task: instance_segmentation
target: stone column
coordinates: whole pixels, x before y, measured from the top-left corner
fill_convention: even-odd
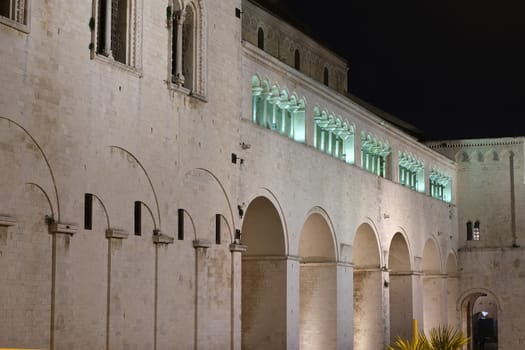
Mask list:
[[[336,267],[337,271],[337,349],[353,349],[353,288],[353,265],[349,262],[339,262]]]
[[[240,350],[241,348],[242,334],[241,334],[242,296],[242,253],[247,250],[247,246],[234,243],[229,246],[232,257],[231,258],[231,304],[231,350]]]
[[[106,0],[105,19],[105,42],[104,53],[107,57],[111,57],[112,59],[111,41],[112,11],[112,1],[110,0]]]
[[[176,46],[177,44],[176,51],[176,67],[175,78],[174,82],[178,85],[183,86],[185,79],[182,72],[182,57],[183,57],[182,53],[183,47],[182,48],[183,32],[183,25],[185,18],[185,10],[181,10],[177,12],[175,20],[176,22],[177,30],[176,35],[177,33]]]
[[[300,313],[300,302],[299,298],[300,294],[300,262],[298,257],[292,256],[288,256],[285,261],[286,265],[286,318],[286,342],[287,346],[286,349],[299,349],[299,342],[300,344],[299,335]]]
[[[423,286],[423,278],[424,278],[422,273],[418,271],[413,271],[411,275],[412,285],[412,305],[413,319],[416,319],[418,321],[418,325],[420,330],[424,329],[424,321],[423,298],[424,289]]]
[[[207,334],[206,329],[206,324],[204,321],[206,318],[206,309],[202,310],[199,306],[205,304],[207,296],[207,281],[208,267],[206,263],[207,249],[211,246],[211,242],[204,240],[193,240],[193,246],[195,249],[195,307],[194,311],[195,313],[194,336],[195,336],[194,343],[195,349],[208,348],[209,343],[200,345],[200,331],[203,335],[202,339]]]
[[[111,332],[111,299],[112,293],[111,289],[112,259],[112,246],[113,240],[121,240],[125,239],[130,235],[124,230],[120,229],[106,228],[106,236],[108,244],[107,261],[107,275],[106,298],[106,350],[110,350]]]
[[[53,222],[48,223],[48,231],[52,236],[52,258],[51,295],[50,350],[69,350],[71,338],[68,335],[69,325],[75,324],[72,313],[73,296],[70,288],[72,284],[69,268],[70,264],[69,247],[71,237],[76,233],[77,229],[75,225]]]

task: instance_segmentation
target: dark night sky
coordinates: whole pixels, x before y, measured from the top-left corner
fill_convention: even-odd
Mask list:
[[[320,42],[349,61],[349,92],[377,107],[423,130],[425,140],[517,136],[525,136],[525,83],[525,0],[476,1],[455,0],[423,1],[404,0],[400,1],[356,0],[327,1],[287,0],[257,0],[265,7],[303,29]]]

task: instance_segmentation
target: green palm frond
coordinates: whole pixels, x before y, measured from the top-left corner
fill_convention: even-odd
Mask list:
[[[387,350],[460,350],[465,345],[469,343],[470,339],[467,337],[460,331],[451,326],[441,326],[433,328],[429,331],[429,336],[427,337],[423,331],[419,333],[415,340],[409,341],[398,336],[393,344],[389,345]]]
[[[469,338],[464,336],[462,332],[450,326],[439,326],[439,327],[431,329],[429,333],[429,342],[431,346],[430,350],[459,350],[464,345],[469,344]]]
[[[408,340],[402,338],[398,336],[393,344],[388,347],[388,350],[426,350],[430,349],[428,341],[424,334],[420,333],[418,337],[412,342]]]

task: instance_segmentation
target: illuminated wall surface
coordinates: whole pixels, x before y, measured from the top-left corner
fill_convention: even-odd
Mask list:
[[[414,318],[422,331],[447,322],[474,336],[474,318],[484,314],[497,322],[497,349],[516,350],[525,343],[525,331],[515,325],[524,323],[520,310],[524,292],[523,233],[525,229],[524,138],[456,140],[423,144],[395,124],[382,112],[358,103],[346,94],[348,63],[311,38],[250,1],[231,0],[149,1],[127,0],[53,3],[21,0],[0,7],[0,224],[0,347],[22,349],[383,349],[397,336],[411,337]]]

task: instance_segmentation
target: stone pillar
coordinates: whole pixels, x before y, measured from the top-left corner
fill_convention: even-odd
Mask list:
[[[231,262],[231,293],[232,297],[231,314],[231,350],[241,350],[241,343],[242,339],[241,328],[242,302],[241,304],[242,296],[242,263],[241,261],[243,252],[247,251],[247,246],[233,243],[229,247],[232,255]]]
[[[106,231],[106,236],[108,244],[107,263],[107,283],[106,290],[107,288],[106,297],[106,349],[108,350],[112,347],[110,347],[111,334],[110,330],[111,324],[111,290],[112,258],[112,244],[114,239],[119,241],[127,238],[130,235],[125,230],[108,228]]]
[[[300,344],[299,336],[300,314],[300,302],[299,298],[300,294],[300,263],[298,257],[292,257],[288,256],[286,260],[286,339],[287,349],[291,350],[295,349],[299,349],[299,342]]]
[[[204,337],[207,333],[206,326],[206,322],[205,322],[207,310],[199,307],[201,305],[205,305],[207,296],[207,281],[208,267],[206,263],[207,249],[211,246],[211,242],[204,240],[193,240],[193,246],[195,249],[195,310],[194,308],[195,316],[194,334],[195,336],[195,349],[203,349],[208,348],[208,344],[201,344],[200,335],[202,333]]]
[[[154,333],[153,350],[157,350],[158,330],[158,316],[159,292],[158,294],[159,286],[159,246],[170,244],[174,243],[174,238],[165,234],[161,233],[160,230],[154,230],[152,238],[155,245],[155,262],[154,297]]]
[[[110,0],[106,0],[105,19],[105,40],[104,53],[107,57],[111,57],[112,59],[111,41],[111,37],[112,15],[112,1]]]
[[[389,292],[390,284],[390,273],[384,266],[381,270],[381,281],[383,281],[382,296],[382,306],[383,322],[383,326],[385,330],[383,333],[383,347],[390,343],[391,336],[390,331],[390,290]]]
[[[421,330],[425,328],[424,321],[423,296],[424,291],[423,284],[423,274],[420,272],[413,272],[411,276],[412,282],[412,305],[413,319],[417,319],[419,328]]]
[[[177,12],[175,20],[176,20],[177,31],[176,33],[177,37],[176,42],[177,47],[176,48],[176,69],[174,82],[178,85],[183,86],[185,79],[182,72],[182,57],[183,57],[182,53],[183,47],[182,48],[183,32],[183,25],[185,18],[185,10],[181,10]]]
[[[353,349],[353,267],[351,263],[347,262],[339,262],[336,267],[337,271],[337,349]]]
[[[76,233],[77,229],[75,225],[52,222],[48,223],[48,231],[52,236],[52,258],[51,295],[50,350],[66,350],[70,349],[70,339],[68,335],[69,330],[68,327],[74,323],[72,312],[72,306],[74,297],[70,289],[72,282],[69,268],[70,264],[69,247],[71,237]]]

